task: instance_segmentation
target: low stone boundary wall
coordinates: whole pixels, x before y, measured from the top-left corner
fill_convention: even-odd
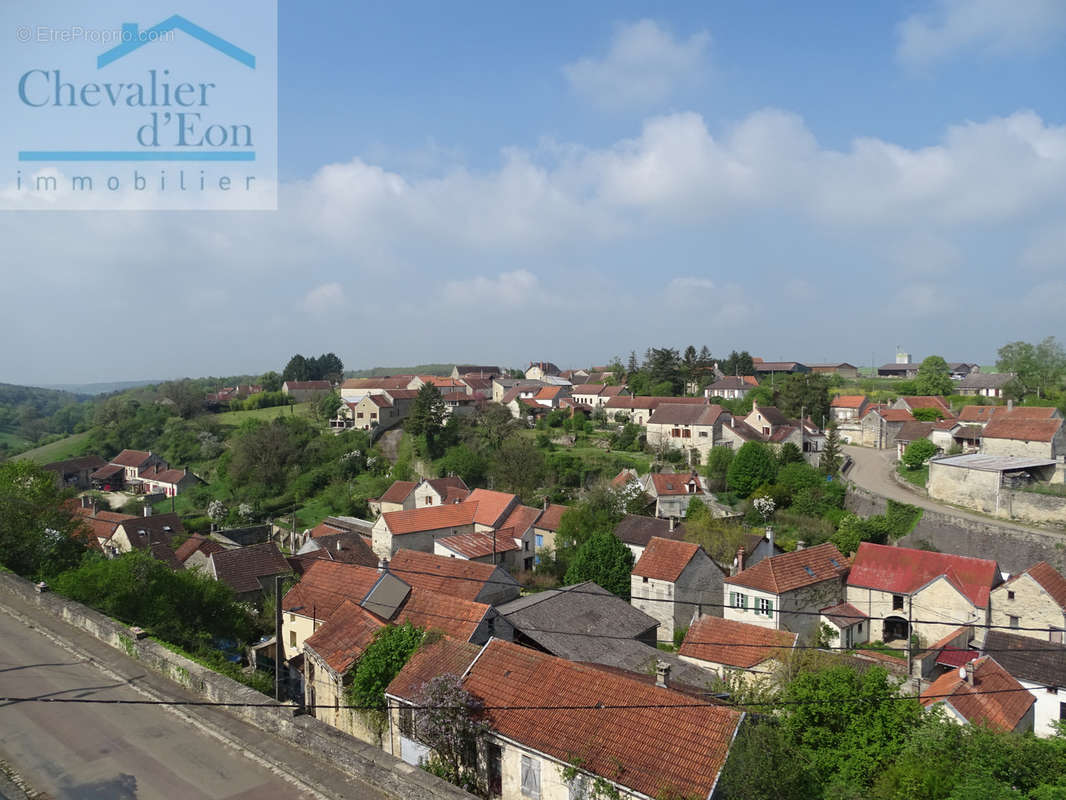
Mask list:
[[[913,547],[930,546],[941,552],[995,560],[1003,571],[1017,573],[1040,561],[1047,561],[1060,571],[1066,571],[1066,533],[1022,530],[1000,526],[993,521],[983,522],[953,516],[943,512],[924,509],[922,516],[911,532],[896,542],[898,546]],[[848,489],[845,507],[863,517],[884,513],[888,503],[885,498],[852,485]]]
[[[32,583],[9,573],[0,575],[0,604],[7,593],[66,622],[212,702],[254,704],[224,709],[230,714],[288,741],[312,758],[354,775],[392,797],[413,800],[469,800],[472,796],[423,770],[409,765],[378,748],[349,736],[309,716],[294,716],[291,708],[258,705],[273,700],[242,684],[169,650],[151,639],[136,640],[128,627],[94,610],[50,592],[38,593]]]

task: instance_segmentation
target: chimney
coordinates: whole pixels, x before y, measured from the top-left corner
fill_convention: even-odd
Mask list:
[[[378,572],[381,573],[388,572],[388,559],[384,558],[380,558],[378,564]]]
[[[1012,411],[1013,409],[1013,401],[1012,399],[1008,399],[1007,404],[1007,409],[1008,413]]]
[[[769,555],[772,556],[773,554],[774,542],[774,531],[772,526],[766,526],[766,538],[769,544]]]
[[[671,668],[669,664],[661,660],[657,660],[656,667],[656,686],[660,688],[668,688],[668,684]]]
[[[549,504],[549,500],[548,496],[545,496],[543,500],[543,509],[545,512],[548,508]]]
[[[733,569],[730,575],[735,576],[744,570],[745,549],[743,545],[738,547],[737,554],[734,561]]]
[[[676,525],[676,518],[672,517],[668,517],[668,532],[674,532]]]
[[[965,664],[964,668],[965,672],[965,679],[966,683],[973,687],[974,683],[974,661],[971,660]]]
[[[801,540],[796,542],[796,545],[795,550],[798,551],[804,549],[806,545],[804,541]]]
[[[152,507],[146,503],[143,507],[143,517],[151,517],[152,513]]]
[[[342,543],[339,537],[338,538],[336,542],[336,549],[339,553],[342,549]]]

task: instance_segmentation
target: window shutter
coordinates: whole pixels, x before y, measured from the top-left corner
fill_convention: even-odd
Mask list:
[[[730,598],[729,602],[731,607],[736,607],[737,603],[737,592],[730,592]]]
[[[536,799],[540,797],[539,762],[523,754],[521,761],[521,791],[524,796]]]
[[[742,607],[746,611],[748,607],[747,600],[748,600],[747,596],[742,594],[741,596],[740,594]]]
[[[766,614],[771,617],[773,613],[773,600],[766,600]]]

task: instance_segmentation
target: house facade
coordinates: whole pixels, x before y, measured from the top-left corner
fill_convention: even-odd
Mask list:
[[[746,682],[773,677],[776,664],[794,652],[798,639],[798,634],[713,616],[701,616],[688,628],[679,650],[681,658],[711,671],[723,679],[736,675]]]
[[[1066,644],[1066,579],[1047,562],[1040,562],[1013,576],[991,591],[989,624],[992,629],[1010,630],[1025,638],[1039,639],[1057,644]]]
[[[1066,644],[1043,642],[1037,643],[1030,637],[999,630],[990,630],[985,640],[985,651],[995,659],[1021,686],[1028,690],[1034,701],[1033,714],[1033,729],[1036,736],[1047,737],[1055,735],[1055,725],[1066,720]]]
[[[673,642],[675,633],[688,627],[695,618],[705,614],[721,616],[720,600],[724,575],[722,571],[700,546],[693,543],[655,537],[651,539],[640,558],[634,566],[631,576],[631,605],[659,621],[658,636],[660,641]]]

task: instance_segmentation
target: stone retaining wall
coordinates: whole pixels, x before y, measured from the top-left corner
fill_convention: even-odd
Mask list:
[[[8,594],[49,613],[140,662],[145,666],[213,702],[248,703],[254,706],[225,709],[229,713],[262,730],[269,731],[316,759],[357,776],[390,796],[407,800],[469,800],[472,796],[421,769],[409,765],[378,748],[355,739],[309,716],[294,716],[291,709],[258,705],[271,702],[270,698],[242,684],[169,650],[151,639],[136,640],[126,626],[85,606],[49,592],[38,593],[33,584],[12,574],[4,573],[0,575],[0,601]]]

